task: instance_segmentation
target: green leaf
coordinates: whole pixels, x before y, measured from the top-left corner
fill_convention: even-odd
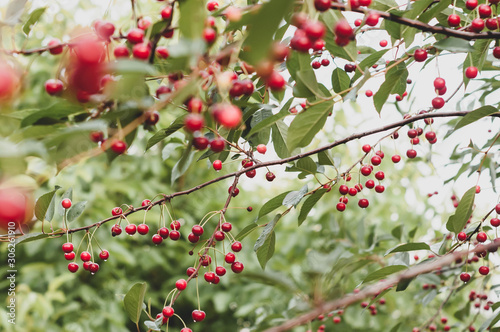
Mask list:
[[[339,93],[349,88],[350,86],[351,81],[349,77],[345,71],[337,67],[333,72],[331,77],[332,81],[333,90],[337,93]]]
[[[178,21],[180,33],[186,38],[190,39],[194,39],[201,38],[204,27],[206,16],[205,1],[201,0],[185,0],[179,2],[180,14],[180,18]]]
[[[270,127],[278,121],[290,114],[289,111],[291,105],[293,101],[293,98],[290,98],[284,105],[280,111],[278,113],[266,118],[252,126],[251,130],[250,131],[246,136],[246,137],[250,137],[254,134],[266,128]]]
[[[416,250],[430,250],[430,246],[428,244],[420,242],[416,242],[418,243],[408,243],[400,245],[392,249],[390,249],[386,252],[384,256],[385,256],[392,253],[400,252],[404,252]]]
[[[259,219],[273,211],[282,206],[282,203],[284,199],[290,192],[291,191],[287,191],[271,199],[264,204],[263,205],[259,211],[258,218]]]
[[[258,228],[258,225],[254,222],[245,227],[244,229],[237,234],[235,238],[237,241],[241,241],[243,239]]]
[[[461,309],[455,312],[454,315],[454,316],[457,320],[461,321],[465,320],[463,319],[468,316],[470,312],[470,301],[466,301],[465,306]]]
[[[150,149],[150,148],[158,143],[162,140],[168,137],[180,129],[184,126],[184,120],[185,116],[184,115],[174,120],[174,122],[167,128],[161,129],[157,132],[148,140],[146,148],[146,151]]]
[[[474,51],[474,48],[470,45],[469,41],[457,38],[451,37],[440,40],[433,45],[433,46],[437,48],[437,49],[444,50],[451,52],[469,52]]]
[[[407,288],[410,284],[415,278],[407,278],[409,279],[404,279],[402,280],[397,284],[396,291],[397,292],[403,291],[407,289]]]
[[[49,235],[45,233],[29,233],[17,238],[16,237],[15,244],[17,245],[21,243],[24,243],[33,241],[45,238],[47,238]]]
[[[73,197],[73,191],[72,187],[71,187],[66,190],[66,191],[61,197],[61,201],[66,198],[69,198],[71,201]],[[58,203],[57,208],[58,214],[62,217],[65,212],[65,210],[60,203],[59,205]]]
[[[110,71],[115,72],[122,75],[148,75],[153,76],[158,75],[158,73],[154,66],[146,62],[137,60],[129,59],[121,59],[114,62],[109,63]]]
[[[308,187],[306,183],[299,191],[292,191],[287,194],[283,200],[282,205],[287,206],[292,206],[292,204],[295,208],[300,202],[304,196],[308,191]]]
[[[476,187],[474,186],[468,190],[463,196],[459,203],[454,215],[450,216],[447,222],[446,226],[447,230],[456,234],[460,232],[466,224],[471,215],[475,197],[475,193]]]
[[[5,14],[5,18],[4,23],[8,25],[13,26],[17,24],[24,10],[24,8],[27,2],[27,0],[11,0],[8,5]]]
[[[83,212],[86,206],[87,201],[83,201],[81,202],[76,202],[78,203],[72,205],[72,207],[68,210],[67,219],[68,222],[71,222],[77,219]]]
[[[313,106],[296,116],[289,127],[287,141],[289,149],[292,150],[298,147],[304,147],[309,145],[318,132],[322,129],[326,121],[328,115],[333,109],[334,100],[329,100]]]
[[[402,322],[400,322],[396,324],[389,332],[398,332],[402,324]]]
[[[376,109],[378,113],[380,113],[390,94],[397,94],[402,95],[406,90],[407,85],[406,81],[408,76],[408,71],[404,62],[402,62],[388,70],[385,76],[385,80],[377,92],[374,96],[374,104]]]
[[[321,165],[325,165],[334,166],[334,161],[330,155],[328,151],[322,151],[318,153],[318,163]]]
[[[192,163],[195,152],[196,151],[192,151],[192,145],[190,145],[183,153],[181,157],[177,163],[174,166],[172,170],[171,179],[171,184],[173,185],[175,181],[185,173],[191,164]]]
[[[323,196],[327,191],[326,189],[319,189],[313,194],[308,197],[305,201],[301,208],[301,210],[298,219],[298,226],[299,226],[304,222],[307,217],[307,216],[312,209],[315,205]]]
[[[468,53],[463,65],[463,75],[465,87],[467,87],[468,83],[471,80],[465,76],[465,72],[468,66],[473,66],[477,67],[480,72],[487,57],[489,46],[493,40],[489,39],[479,39],[474,42],[474,51]]]
[[[361,69],[366,72],[366,71],[379,61],[385,54],[388,50],[381,50],[370,55],[363,60],[362,60],[358,66],[356,66],[356,71],[351,81],[352,82],[354,82],[363,75],[359,69]]]
[[[38,220],[43,221],[48,211],[55,194],[61,187],[56,185],[54,190],[42,195],[37,201],[35,205],[35,216],[36,216]],[[52,212],[52,217],[53,215],[53,210]]]
[[[242,49],[248,48],[249,52],[242,53],[242,58],[249,63],[253,65],[257,65],[259,61],[267,56],[273,40],[273,36],[279,27],[283,19],[291,9],[294,1],[284,0],[272,0],[263,4],[262,5],[256,14],[252,15],[251,19],[248,24],[248,34],[243,44]],[[201,6],[204,11],[204,3]],[[202,20],[200,24],[204,24],[204,20]],[[188,20],[186,24],[191,24]]]
[[[431,291],[426,294],[422,300],[422,306],[427,306],[437,295],[438,294],[436,289],[432,289]]]
[[[163,319],[163,317],[161,317],[156,320],[157,321],[152,321],[148,320],[144,321],[145,326],[150,330],[155,331],[161,331],[161,327]],[[158,324],[157,322],[158,320]]]
[[[28,36],[30,32],[32,27],[35,23],[37,23],[41,16],[45,11],[47,7],[40,7],[42,8],[38,8],[31,12],[30,16],[23,26],[23,32]]]
[[[368,275],[363,281],[363,283],[366,283],[371,281],[383,279],[384,278],[391,274],[399,272],[407,269],[408,267],[404,265],[390,265],[392,266],[387,266],[380,269]]]
[[[313,95],[321,97],[325,97],[321,90],[319,88],[318,82],[315,74],[314,71],[309,68],[308,70],[301,70],[296,73],[296,83],[302,83],[311,93]]]
[[[274,253],[275,249],[276,236],[274,231],[272,231],[270,235],[266,239],[264,243],[258,248],[257,248],[256,252],[258,260],[263,270],[264,270],[267,263],[270,260]]]
[[[134,284],[124,297],[123,301],[126,313],[130,319],[136,324],[138,324],[141,314],[145,295],[147,286],[143,281],[142,283],[138,283]]]
[[[478,332],[482,332],[488,329],[494,325],[499,321],[500,321],[500,311],[499,311],[495,313],[497,314],[492,315],[486,320],[484,322],[478,330]]]
[[[291,156],[291,152],[287,145],[287,141],[288,131],[289,127],[285,124],[283,120],[279,120],[270,128],[272,129],[271,134],[273,145],[275,150],[277,154],[280,158],[286,158]]]
[[[57,122],[61,119],[66,118],[71,115],[80,113],[84,113],[87,111],[80,105],[79,105],[65,101],[60,101],[56,103],[40,110],[27,116],[21,122],[21,127],[26,127],[35,124],[52,124]]]
[[[461,128],[482,118],[498,112],[499,110],[496,108],[492,106],[487,105],[474,110],[463,117],[457,124],[453,130],[454,131],[455,131]]]

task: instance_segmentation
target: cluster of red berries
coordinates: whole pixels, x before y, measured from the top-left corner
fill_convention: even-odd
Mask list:
[[[323,39],[326,33],[326,27],[321,21],[311,21],[305,13],[297,13],[292,16],[292,24],[297,28],[290,42],[290,47],[299,52],[308,53],[310,49],[317,52],[323,50],[325,46],[325,42]]]

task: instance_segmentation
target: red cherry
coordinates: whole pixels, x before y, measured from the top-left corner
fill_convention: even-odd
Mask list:
[[[385,175],[383,171],[379,171],[375,173],[375,177],[376,179],[381,181],[382,180],[385,178]]]
[[[489,273],[489,268],[486,266],[481,266],[480,268],[479,266],[478,272],[482,275],[488,275]]]
[[[375,183],[374,181],[370,179],[371,180],[367,180],[365,184],[365,186],[369,189],[371,189],[375,187]]]
[[[91,259],[91,254],[88,252],[87,251],[83,251],[80,256],[81,260],[84,262],[90,261]]]
[[[134,224],[130,224],[125,227],[125,232],[130,235],[132,235],[136,233],[137,229],[136,225]]]
[[[222,169],[222,162],[219,160],[215,160],[212,165],[214,169],[214,170],[219,171]]]
[[[460,25],[461,19],[459,15],[455,14],[450,14],[452,15],[449,15],[447,20],[450,27],[458,27]]]
[[[217,266],[215,270],[215,273],[219,276],[224,276],[226,273],[226,269],[222,266]]]
[[[120,235],[122,232],[122,230],[120,226],[121,225],[115,224],[112,228],[111,230],[113,238],[115,236],[116,236]]]
[[[256,148],[257,152],[262,153],[260,154],[265,154],[267,152],[267,148],[266,145],[262,144],[259,144]]]
[[[362,19],[357,19],[354,21],[354,25],[357,27],[361,26],[362,22]]]
[[[380,16],[379,14],[374,12],[370,12],[367,16],[365,20],[366,24],[370,26],[375,26],[377,25],[380,18]]]
[[[416,49],[414,53],[414,57],[415,61],[420,62],[422,62],[426,60],[427,58],[427,51],[424,49]]]
[[[203,37],[205,41],[209,44],[211,44],[214,42],[215,42],[217,36],[216,31],[212,28],[205,28],[203,31]]]
[[[211,272],[206,272],[204,275],[205,282],[206,281],[210,283],[212,283],[213,282],[215,277],[215,273]]]
[[[144,30],[136,28],[134,28],[129,31],[127,35],[127,39],[131,44],[135,44],[142,43],[144,38]]]
[[[319,69],[321,67],[321,63],[318,61],[313,61],[311,65],[313,69]]]
[[[83,263],[83,268],[88,271],[89,271],[90,267],[92,263],[93,262],[87,261]]]
[[[122,58],[129,57],[130,54],[128,49],[126,46],[122,45],[117,45],[119,46],[116,46],[113,52],[115,57],[118,58]]]
[[[352,36],[353,32],[353,30],[349,24],[346,20],[343,19],[338,21],[334,28],[335,35],[342,38],[346,38],[348,39]]]
[[[120,207],[116,207],[112,209],[112,215],[115,216],[121,215],[123,212],[121,208]]]
[[[187,281],[184,279],[180,279],[178,280],[177,280],[175,284],[177,289],[180,291],[185,290],[187,286]]]
[[[163,20],[167,20],[171,18],[172,16],[172,7],[170,6],[166,6],[168,7],[163,8],[160,14]]]
[[[402,158],[398,155],[393,155],[391,158],[391,159],[393,162],[394,163],[399,163],[401,159]]]
[[[138,28],[145,31],[146,30],[147,30],[152,23],[151,19],[147,17],[142,17],[137,23]]]
[[[135,45],[134,44],[132,51],[133,57],[137,59],[144,60],[148,60],[151,53],[151,50],[149,45],[145,43],[139,43]]]
[[[163,242],[163,238],[162,236],[158,234],[154,234],[152,237],[152,242],[156,245],[158,245],[162,243]]]
[[[478,18],[471,20],[471,25],[470,27],[472,31],[480,33],[478,32],[480,32],[484,29],[485,25],[485,23],[482,19]]]
[[[170,239],[174,241],[176,241],[180,239],[180,232],[175,230],[172,230],[169,234]]]
[[[193,113],[187,115],[184,121],[185,127],[185,129],[191,132],[193,132],[198,131],[202,129],[204,125],[204,120],[202,116],[198,114]]]
[[[272,73],[267,80],[267,83],[271,90],[273,91],[277,91],[282,90],[285,86],[286,82],[282,76],[278,72],[274,71]]]
[[[478,6],[478,11],[481,18],[486,18],[491,16],[492,12],[492,10],[490,6],[486,4],[482,4]]]
[[[226,222],[221,225],[221,227],[222,231],[226,232],[230,232],[232,229],[232,224],[228,222]]]
[[[77,272],[79,267],[80,266],[76,263],[73,262],[68,264],[68,270],[73,273]]]
[[[377,166],[381,164],[382,158],[380,156],[376,155],[371,158],[371,163],[375,166]]]
[[[95,131],[97,132],[93,132],[90,134],[90,138],[93,142],[97,143],[105,141],[104,140],[104,136],[103,132],[99,131]]]
[[[493,55],[495,58],[500,59],[500,46],[497,46],[493,48]]]
[[[191,232],[191,233],[188,234],[188,241],[192,243],[197,243],[199,241],[200,237],[196,235]]]
[[[478,233],[476,238],[478,242],[482,242],[481,243],[486,241],[487,240],[487,236],[485,232],[480,232]]]
[[[369,205],[369,201],[367,199],[363,198],[358,201],[358,206],[362,208],[367,208]]]
[[[385,187],[382,185],[379,185],[375,186],[375,191],[378,193],[383,193],[385,191]]]
[[[326,32],[326,28],[322,22],[316,21],[315,22],[309,21],[303,27],[303,29],[308,38],[312,41],[323,38]]]
[[[498,19],[499,18],[487,18],[485,22],[486,28],[490,30],[496,30],[500,27],[500,23]]]
[[[56,39],[53,39],[48,42],[49,52],[53,55],[57,55],[63,52],[63,44],[62,46],[60,40]]]
[[[207,9],[210,11],[214,11],[218,9],[219,5],[217,1],[211,1],[207,3]]]
[[[410,150],[407,150],[406,154],[408,158],[412,159],[416,157],[417,155],[417,154],[416,150],[412,149],[408,149]]]
[[[54,96],[52,95],[56,95],[62,92],[63,88],[63,82],[57,79],[50,79],[45,82],[45,89],[48,94]]]
[[[490,224],[494,227],[496,227],[500,226],[500,219],[498,218],[493,218],[490,220]]]
[[[466,282],[468,282],[471,278],[470,274],[468,273],[464,273],[466,272],[462,273],[461,272],[460,277],[461,281]]]
[[[170,227],[173,230],[180,230],[181,226],[180,222],[177,220],[175,220],[171,222]]]
[[[300,29],[298,29],[290,41],[290,47],[295,50],[299,52],[304,52],[302,53],[308,52],[308,51],[313,45],[312,41],[306,36],[304,31]]]
[[[465,75],[467,78],[472,79],[476,77],[478,73],[478,71],[477,67],[471,66],[466,68]]]
[[[205,137],[201,136],[203,137],[195,137],[193,140],[193,146],[198,150],[202,150],[206,149],[209,144],[209,140]]]
[[[202,236],[204,232],[204,230],[202,226],[198,225],[194,225],[192,228],[192,233],[197,236]]]
[[[233,264],[232,262],[231,268],[234,273],[241,273],[243,271],[244,267],[244,265],[240,262],[234,262]]]
[[[117,154],[123,154],[127,149],[127,145],[124,141],[120,140],[114,140],[111,146],[111,150]]]
[[[193,332],[191,329],[186,327],[186,328],[181,329],[181,331],[179,332]]]
[[[162,313],[164,317],[168,317],[168,318],[173,316],[175,312],[173,308],[171,306],[167,306],[162,309]]]
[[[230,129],[235,128],[239,126],[241,122],[243,114],[239,107],[231,104],[223,103],[225,104],[219,104],[215,105],[212,109],[212,113],[216,121],[225,127]]]
[[[89,267],[89,270],[93,276],[96,272],[98,272],[99,268],[99,264],[95,263],[91,263]]]
[[[364,6],[367,7],[371,5],[372,1],[373,0],[360,0],[358,1],[360,6]]]
[[[466,8],[470,10],[472,10],[476,8],[478,4],[478,1],[476,0],[466,0]]]
[[[435,89],[440,90],[444,88],[445,88],[446,84],[445,80],[442,78],[439,77],[435,79],[433,83],[435,88]]]
[[[386,40],[381,40],[379,43],[380,46],[382,47],[386,47],[388,45],[388,41]]]
[[[229,264],[231,264],[235,262],[236,258],[235,254],[231,252],[230,252],[226,254],[225,258],[225,262]]]
[[[213,140],[210,142],[210,147],[213,152],[220,152],[224,150],[225,148],[225,142],[222,138],[218,138]]]
[[[269,171],[269,172],[266,173],[266,180],[270,182],[272,182],[275,178],[276,177],[275,174]]]
[[[109,257],[109,251],[105,250],[102,250],[99,254],[99,258],[102,260],[106,261]]]
[[[443,107],[445,103],[444,99],[441,97],[435,97],[432,101],[432,107],[436,109],[439,109]]]
[[[68,253],[64,253],[64,256],[66,260],[73,260],[76,256],[75,252],[72,251]]]
[[[218,241],[223,241],[225,239],[225,235],[224,232],[220,231],[216,231],[214,235],[215,240]]]
[[[200,310],[194,310],[192,313],[192,317],[195,322],[199,322],[204,320],[206,316],[205,312]]]
[[[62,245],[62,249],[64,253],[69,253],[73,251],[74,249],[74,247],[72,243],[71,242],[67,242]]]
[[[342,202],[339,202],[338,204],[337,202],[336,209],[341,212],[345,210],[346,208],[346,204]]]
[[[458,240],[463,241],[467,239],[467,234],[464,232],[459,232],[457,235]]]
[[[500,214],[500,203],[496,205],[495,208],[495,212],[498,214]]]
[[[163,59],[167,59],[169,56],[169,52],[167,48],[163,46],[158,46],[156,49],[156,53],[159,57]]]
[[[365,95],[368,97],[372,97],[373,96],[373,92],[370,90],[366,90]]]
[[[314,0],[314,5],[316,9],[317,10],[321,12],[327,11],[330,8],[331,4],[331,0]]]
[[[62,200],[61,204],[64,209],[69,209],[72,205],[72,203],[70,199],[68,198],[66,198]]]
[[[102,39],[108,41],[115,31],[115,27],[113,23],[106,21],[97,21],[94,26],[95,29],[98,36]]]
[[[362,146],[362,148],[363,152],[368,153],[370,152],[372,148],[369,144],[366,144]]]
[[[241,242],[236,241],[231,245],[231,249],[235,252],[238,252],[242,250],[242,246]]]

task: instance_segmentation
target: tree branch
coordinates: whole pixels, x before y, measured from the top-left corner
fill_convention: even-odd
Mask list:
[[[332,2],[331,8],[335,10],[346,11],[351,11],[365,14],[373,12],[379,14],[382,18],[404,25],[412,27],[425,32],[437,33],[452,37],[468,40],[481,39],[500,39],[500,32],[496,32],[488,31],[479,33],[463,31],[447,28],[440,26],[435,26],[421,22],[421,21],[409,19],[389,13],[370,9],[358,8],[350,8],[350,10],[346,4]]]
[[[288,321],[281,325],[267,329],[263,332],[280,332],[289,330],[294,327],[302,325],[314,319],[322,314],[345,307],[373,296],[388,288],[393,287],[401,281],[414,278],[420,275],[434,271],[444,266],[450,265],[458,259],[468,255],[471,253],[475,253],[490,249],[497,248],[500,246],[500,241],[498,242],[492,242],[487,245],[477,247],[472,250],[465,250],[449,254],[436,259],[433,261],[416,265],[395,276],[389,277],[385,280],[373,285],[369,286],[357,293],[350,293],[342,298],[320,304],[314,309],[307,313]]]

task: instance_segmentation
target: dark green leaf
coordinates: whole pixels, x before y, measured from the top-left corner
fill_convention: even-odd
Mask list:
[[[321,165],[325,165],[334,166],[334,161],[330,155],[328,151],[322,151],[318,153],[318,163]]]
[[[272,129],[271,134],[273,145],[275,150],[277,154],[280,158],[286,158],[291,156],[291,152],[287,145],[287,136],[289,127],[285,124],[283,120],[279,120],[270,128]]]
[[[497,108],[487,105],[489,106],[484,106],[472,111],[463,117],[457,124],[453,130],[454,131],[455,131],[461,128],[482,118],[498,112],[499,111]]]
[[[287,102],[278,113],[266,118],[255,124],[247,135],[248,138],[259,131],[269,127],[276,123],[277,121],[282,119],[288,115],[290,114],[289,111],[292,101],[293,103],[293,98],[290,98]]]
[[[264,216],[282,206],[283,199],[287,196],[290,191],[287,191],[271,199],[264,204],[263,205],[260,210],[259,213],[258,217],[259,219]]]
[[[276,225],[281,218],[282,216],[281,214],[277,214],[273,219],[273,220],[268,223],[263,229],[262,233],[261,234],[257,240],[254,246],[254,251],[257,252],[265,243],[269,241],[269,238],[272,237],[273,232],[274,234],[274,229]]]
[[[299,191],[293,191],[289,192],[283,200],[282,205],[288,206],[292,206],[292,204],[295,208],[300,202],[304,196],[308,191],[308,187],[306,183]]]
[[[254,222],[245,227],[241,232],[237,234],[235,238],[237,241],[241,241],[243,239],[258,228],[258,225]]]
[[[180,33],[187,39],[196,39],[201,38],[204,27],[206,17],[205,2],[204,0],[185,0],[179,2],[180,14],[180,18],[178,21]]]
[[[192,145],[190,145],[183,153],[181,157],[177,163],[174,166],[172,170],[171,179],[171,184],[172,184],[180,177],[185,173],[191,164],[195,153],[192,149]]]
[[[470,302],[468,301],[466,301],[465,306],[461,309],[455,312],[454,315],[454,316],[457,320],[461,321],[465,320],[463,319],[468,316],[470,312]]]
[[[456,234],[460,232],[466,224],[471,215],[475,197],[475,193],[476,187],[474,186],[468,190],[463,196],[459,203],[454,215],[450,216],[447,222],[446,226],[447,230]]]
[[[35,23],[37,23],[41,16],[45,11],[47,7],[41,7],[31,12],[30,16],[23,26],[23,32],[28,36],[30,32],[32,27]]]
[[[414,279],[415,278],[411,278],[407,279],[404,279],[400,281],[397,285],[396,292],[398,292],[406,290],[407,288]]]
[[[304,147],[309,145],[318,132],[322,129],[326,121],[328,115],[333,109],[333,100],[329,100],[313,106],[296,116],[289,127],[287,141],[289,149],[292,150],[298,147]]]
[[[356,71],[351,81],[354,82],[363,75],[359,69],[361,69],[366,72],[366,71],[380,60],[385,54],[388,50],[381,50],[370,55],[360,62],[360,64],[356,67]]]
[[[312,209],[315,205],[323,196],[327,191],[326,189],[319,189],[313,194],[308,197],[305,201],[301,208],[301,210],[298,219],[298,226],[299,226],[304,222],[307,217],[307,216]]]
[[[401,240],[402,232],[403,225],[399,225],[397,226],[391,230],[391,233],[396,239]]]
[[[500,319],[500,310],[492,315],[487,319],[484,322],[478,330],[478,332],[482,332],[488,329],[497,323]]]
[[[288,0],[271,0],[271,1],[264,3],[260,8],[257,13],[252,16],[248,26],[248,34],[245,40],[242,48],[248,48],[250,51],[241,55],[243,59],[253,65],[255,65],[261,60],[267,56],[273,39],[273,36],[283,19],[288,13],[292,7],[293,2]],[[204,11],[204,6],[202,3],[201,7]],[[200,24],[204,24],[204,20],[202,20]],[[191,24],[188,20],[186,24]]]
[[[400,322],[396,324],[389,332],[398,332],[402,324],[402,322]]]
[[[321,90],[319,88],[318,82],[315,74],[313,70],[301,70],[296,73],[296,82],[299,83],[299,82],[303,84],[313,95],[321,97],[325,97]]]
[[[47,193],[41,196],[37,201],[35,205],[35,216],[36,216],[38,220],[43,221],[48,211],[55,194],[61,187],[56,185],[54,190]],[[53,216],[53,211],[52,214]]]
[[[345,71],[339,68],[337,68],[333,71],[332,76],[332,82],[333,90],[337,93],[339,93],[349,88],[350,86],[351,81],[349,77]]]
[[[131,287],[132,288],[128,291],[123,300],[125,310],[129,318],[136,324],[138,324],[140,318],[147,286],[146,283],[137,283]]]
[[[363,281],[363,283],[366,283],[371,281],[383,279],[384,278],[391,274],[399,272],[407,269],[408,267],[404,265],[390,265],[392,266],[387,266],[380,269],[374,272],[369,274]]]
[[[50,124],[58,122],[61,119],[66,118],[70,115],[87,112],[82,106],[73,103],[60,101],[58,103],[51,105],[25,117],[21,122],[21,127],[29,126],[35,124]]]
[[[374,104],[376,109],[378,113],[380,113],[390,94],[397,94],[402,95],[406,90],[407,85],[406,81],[408,76],[408,71],[404,62],[402,62],[387,71],[384,82],[374,96]]]
[[[50,235],[43,233],[30,233],[28,234],[23,235],[20,237],[16,238],[15,243],[17,245],[21,243],[24,243],[33,241],[45,238],[46,238]]]
[[[415,242],[417,243],[408,243],[400,245],[392,249],[390,249],[384,254],[386,255],[397,252],[404,252],[416,250],[430,250],[430,246],[428,244],[420,242]]]
[[[67,219],[68,222],[71,222],[78,218],[83,212],[86,206],[87,201],[83,201],[81,202],[76,202],[78,203],[72,205],[72,207],[68,210]]]
[[[450,37],[441,40],[435,43],[433,46],[437,48],[437,49],[444,50],[451,52],[470,52],[474,50],[474,48],[470,45],[469,41],[457,38]]]
[[[433,289],[427,293],[422,300],[422,302],[421,302],[423,306],[427,306],[437,295],[438,294],[436,289]]]
[[[263,270],[264,269],[266,265],[269,260],[270,260],[274,253],[275,249],[275,244],[276,238],[275,233],[273,230],[270,235],[270,236],[267,237],[265,241],[261,246],[257,248],[256,252],[258,260]]]

